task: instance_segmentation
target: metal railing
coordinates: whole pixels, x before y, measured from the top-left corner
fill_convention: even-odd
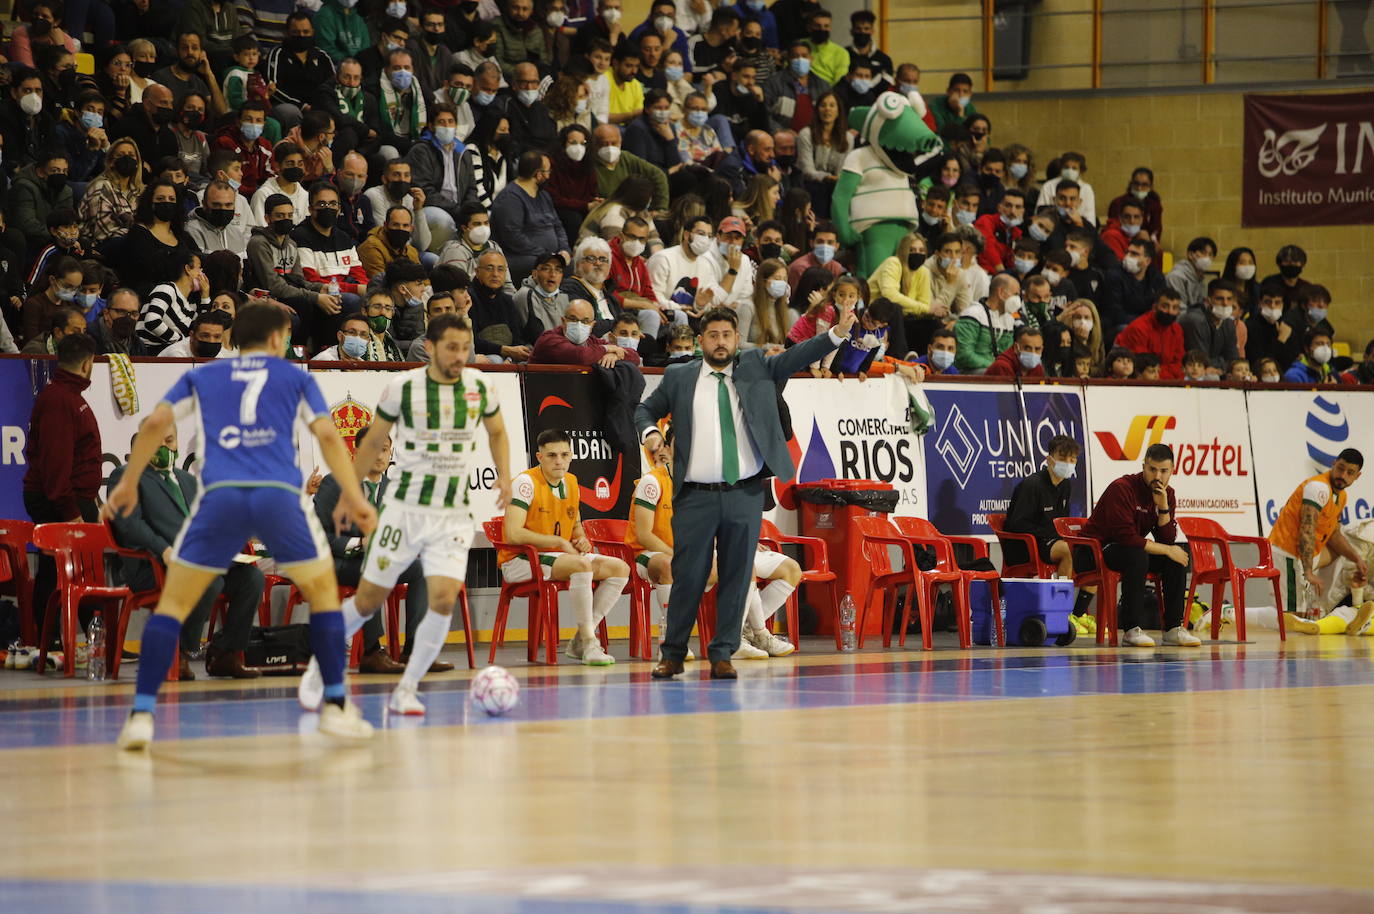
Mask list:
[[[908,0],[877,0],[883,47],[892,48],[889,36],[905,27],[941,26],[945,33],[966,23],[968,39],[955,44],[981,53],[977,59],[946,59],[930,67],[920,61],[923,74],[982,73],[982,91],[1085,89],[1314,81],[1341,77],[1374,81],[1374,4],[1369,0],[1101,0],[1084,0],[1081,7],[1043,9],[1040,0],[980,0],[977,13],[930,15],[909,12]],[[1064,49],[1082,46],[1086,53],[1081,58],[1065,57]],[[1081,79],[1063,79],[1064,72],[1083,74]],[[1043,84],[1054,73],[1060,76],[1053,86]]]

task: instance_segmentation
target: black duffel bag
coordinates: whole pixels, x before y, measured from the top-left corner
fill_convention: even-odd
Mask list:
[[[262,671],[265,675],[290,675],[304,673],[312,655],[309,639],[309,624],[294,624],[262,628],[254,628],[244,651],[244,666]]]

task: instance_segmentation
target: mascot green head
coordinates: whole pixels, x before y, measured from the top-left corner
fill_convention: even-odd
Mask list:
[[[872,106],[855,108],[849,113],[849,124],[889,167],[916,179],[932,177],[940,166],[943,144],[939,137],[927,127],[923,119],[926,109],[925,102],[917,91],[906,96],[893,92],[883,92]]]

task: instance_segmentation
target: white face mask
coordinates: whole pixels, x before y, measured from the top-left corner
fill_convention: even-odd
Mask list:
[[[1076,463],[1051,459],[1051,468],[1053,473],[1060,479],[1072,479],[1076,474]]]
[[[689,241],[689,245],[690,249],[694,255],[699,256],[704,254],[711,248],[712,240],[710,236],[698,234],[691,234]]]
[[[566,13],[560,10],[556,10],[548,13],[546,17],[546,21],[549,26],[556,28],[561,27],[566,20]]]
[[[615,341],[620,347],[627,350],[636,351],[638,346],[639,338],[618,336]]]
[[[1069,166],[1061,169],[1061,178],[1070,181],[1077,182],[1080,176],[1080,172],[1078,168]]]
[[[564,328],[567,339],[577,345],[581,345],[586,342],[590,335],[591,327],[587,324],[578,322],[565,324]]]
[[[1052,287],[1057,285],[1063,278],[1059,272],[1053,269],[1047,268],[1042,270],[1041,275],[1049,282]]]
[[[1141,259],[1134,255],[1128,255],[1122,258],[1121,263],[1123,270],[1129,274],[1135,274],[1139,272]]]
[[[1229,306],[1221,306],[1215,305],[1211,307],[1211,314],[1219,320],[1223,321],[1231,318],[1233,311],[1233,307]]]
[[[1332,356],[1332,347],[1324,344],[1314,347],[1312,354],[1312,359],[1319,364],[1324,365],[1329,361]]]
[[[565,146],[565,152],[567,156],[571,161],[578,162],[582,161],[585,155],[586,149],[586,145],[581,143],[572,143]]]
[[[622,12],[619,8],[609,8],[602,11],[601,15],[604,21],[609,25],[613,25],[619,22],[621,18]]]
[[[660,33],[667,33],[670,29],[674,27],[674,21],[671,17],[665,16],[660,16],[653,19],[653,24],[656,30]]]
[[[1089,317],[1081,317],[1073,319],[1073,325],[1075,329],[1079,330],[1084,334],[1090,334],[1093,327],[1093,320]]]
[[[1028,259],[1017,258],[1014,263],[1014,267],[1017,273],[1023,275],[1027,273],[1036,266],[1037,261]]]
[[[43,99],[40,93],[30,93],[23,96],[20,101],[19,106],[24,113],[31,116],[36,116],[41,112],[43,105]]]
[[[618,161],[621,154],[621,148],[617,146],[604,146],[597,151],[598,158],[604,163],[610,166],[614,166]]]
[[[1014,295],[1004,301],[1004,313],[1011,315],[1015,315],[1021,312],[1022,306],[1022,298],[1018,295]]]
[[[472,243],[480,245],[484,244],[489,240],[491,233],[490,225],[481,225],[473,228],[468,232],[468,238]]]
[[[1254,278],[1256,271],[1256,266],[1253,264],[1244,264],[1236,266],[1235,271],[1236,278],[1243,281],[1248,281]]]
[[[1264,320],[1272,324],[1277,323],[1281,318],[1283,314],[1283,310],[1281,306],[1279,307],[1265,308],[1261,307],[1261,314]]]
[[[1194,258],[1194,265],[1199,272],[1205,272],[1210,270],[1212,266],[1212,258],[1207,256],[1201,256]]]
[[[639,256],[645,250],[645,242],[637,239],[622,241],[621,249],[625,256],[631,258]]]
[[[1082,257],[1078,251],[1074,249],[1068,249],[1067,252],[1071,262],[1071,266],[1076,268],[1080,266],[1082,262]]]

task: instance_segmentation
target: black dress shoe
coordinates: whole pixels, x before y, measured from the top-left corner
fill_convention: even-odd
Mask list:
[[[220,654],[207,652],[205,668],[207,676],[212,677],[242,679],[251,679],[258,678],[262,675],[259,670],[246,667],[243,662],[243,656],[241,652],[229,652]]]
[[[719,679],[732,680],[737,679],[737,672],[729,660],[723,661],[712,661],[711,668],[710,679]]]
[[[684,666],[683,661],[679,660],[674,660],[662,659],[654,668],[651,672],[651,677],[655,679],[670,679],[683,672]]]

